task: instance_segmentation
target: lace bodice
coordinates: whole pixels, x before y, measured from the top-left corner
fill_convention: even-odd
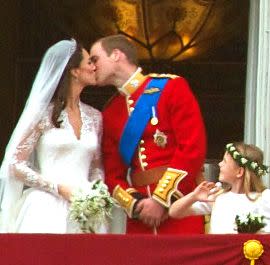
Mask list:
[[[79,139],[78,140],[69,121],[67,112],[63,110],[59,118],[62,122],[60,128],[55,128],[51,121],[52,106],[51,104],[42,119],[36,127],[31,129],[17,148],[12,160],[12,168],[16,177],[24,182],[26,186],[34,187],[48,191],[53,193],[57,193],[57,184],[62,183],[75,187],[83,185],[85,182],[104,178],[101,160],[100,142],[102,135],[102,120],[100,112],[93,108],[80,102],[80,108],[82,125]]]

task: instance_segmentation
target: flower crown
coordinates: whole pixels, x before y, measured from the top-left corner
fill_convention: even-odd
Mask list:
[[[252,171],[258,176],[262,176],[269,172],[269,167],[259,163],[251,160],[244,156],[239,153],[241,152],[238,151],[233,143],[228,143],[225,148],[226,150],[238,164],[242,167],[246,167]]]

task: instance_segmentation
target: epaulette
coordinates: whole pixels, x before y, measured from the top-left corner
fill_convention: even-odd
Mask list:
[[[163,74],[151,73],[147,76],[154,78],[167,78],[174,79],[180,76],[177,75],[169,74]]]

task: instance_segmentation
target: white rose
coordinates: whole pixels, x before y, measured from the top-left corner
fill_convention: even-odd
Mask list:
[[[245,158],[241,158],[241,163],[243,164],[245,164],[249,161]]]
[[[258,165],[258,163],[256,162],[252,162],[251,165],[251,166],[254,170]]]
[[[239,219],[241,223],[248,223],[248,219],[247,214],[243,214],[243,213],[239,215]]]

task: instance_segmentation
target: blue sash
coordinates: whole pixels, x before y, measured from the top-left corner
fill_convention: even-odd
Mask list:
[[[131,162],[132,158],[147,124],[152,115],[152,107],[156,107],[158,101],[162,91],[169,78],[153,78],[148,84],[145,89],[143,94],[141,95],[136,104],[134,110],[131,114],[126,124],[120,140],[119,149],[121,155],[125,163],[129,166]]]

